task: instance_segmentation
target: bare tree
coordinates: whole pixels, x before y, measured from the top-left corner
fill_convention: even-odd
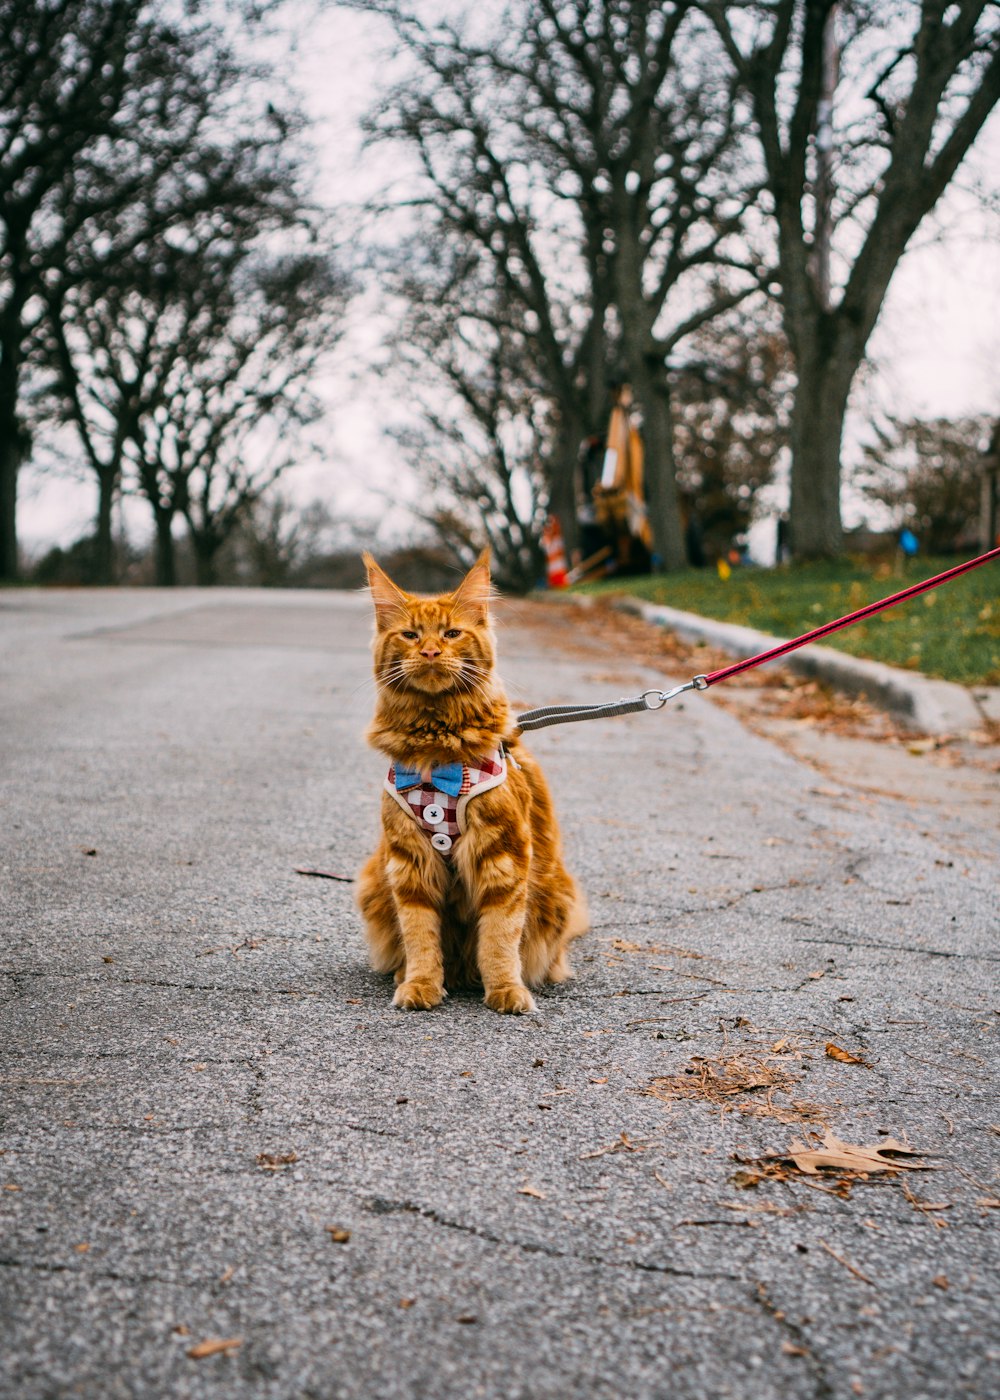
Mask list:
[[[791,425],[792,481],[790,523],[793,552],[800,557],[835,556],[842,544],[840,507],[841,443],[849,393],[896,268],[914,233],[945,191],[1000,97],[1000,9],[990,0],[852,0],[848,5],[829,0],[705,0],[701,7],[711,19],[748,107],[747,130],[755,132],[767,194],[760,207],[773,222],[777,251],[777,288],[798,382]],[[831,121],[824,104],[835,91],[843,114]],[[830,65],[839,63],[839,87]]]
[[[692,337],[683,368],[674,375],[674,422],[679,489],[690,531],[689,556],[701,550],[705,556],[724,556],[735,536],[745,534],[753,520],[758,492],[772,481],[778,458],[788,447],[790,410],[794,401],[794,376],[790,356],[773,305],[755,306],[748,304],[716,320]]]
[[[157,582],[167,585],[177,581],[173,559],[173,521],[179,514],[188,525],[199,583],[212,583],[217,552],[238,523],[302,451],[301,430],[320,418],[323,409],[312,386],[340,331],[345,286],[325,255],[307,252],[273,257],[244,244],[223,255],[204,249],[196,256],[185,250],[169,274],[147,286],[140,301],[134,288],[128,317],[118,319],[104,302],[103,342],[131,335],[132,345],[119,344],[108,379],[119,407],[129,405],[124,456],[133,484],[152,506],[158,541]],[[135,367],[144,374],[136,391]]]
[[[542,464],[555,431],[545,397],[535,392],[539,375],[532,361],[532,341],[517,324],[517,309],[480,287],[481,307],[492,301],[495,315],[488,325],[480,314],[463,317],[460,302],[471,286],[463,279],[435,298],[426,283],[419,290],[411,283],[395,349],[394,374],[409,386],[409,411],[417,410],[417,420],[396,430],[394,437],[423,487],[415,511],[460,560],[472,564],[486,542],[491,548],[495,576],[503,588],[520,593],[534,586],[544,569],[539,539],[550,496]]]
[[[889,419],[876,429],[874,440],[866,445],[863,462],[853,481],[869,499],[888,508],[897,527],[910,527],[928,553],[947,552],[977,540],[982,478],[982,462],[995,423],[991,416],[986,414],[956,419]]]
[[[203,316],[213,291],[232,300],[227,281],[261,238],[290,232],[300,220],[302,203],[294,160],[288,153],[289,135],[301,125],[294,113],[278,114],[254,83],[259,75],[234,55],[217,29],[200,24],[171,34],[169,44],[147,70],[134,69],[123,102],[132,119],[113,143],[102,141],[82,153],[50,193],[50,211],[64,235],[61,261],[47,270],[38,301],[44,309],[36,337],[38,377],[49,392],[42,401],[50,421],[57,411],[73,425],[99,488],[94,554],[100,582],[112,582],[111,513],[130,445],[160,399],[165,362],[184,352],[198,354],[196,342],[169,344],[170,308],[186,296],[197,299]],[[82,186],[91,192],[92,211],[83,224],[75,217]]]
[[[46,4],[0,0],[0,301],[0,579],[13,578],[17,571],[16,509],[18,472],[31,447],[24,400],[26,364],[45,309],[44,292],[53,277],[63,276],[70,244],[96,237],[96,223],[110,211],[132,203],[137,191],[168,169],[170,141],[162,142],[159,165],[148,151],[140,155],[137,144],[141,132],[152,122],[162,131],[187,128],[187,113],[181,97],[187,72],[205,72],[193,59],[216,48],[213,25],[183,0],[168,13],[150,0],[47,0]],[[136,159],[117,159],[129,151]]]
[[[502,290],[505,306],[517,305],[554,427],[547,463],[553,505],[571,538],[575,512],[573,478],[581,440],[603,428],[609,377],[631,379],[643,403],[650,503],[657,552],[667,568],[684,564],[684,547],[676,494],[667,361],[686,336],[759,286],[758,260],[738,235],[751,190],[741,182],[733,156],[738,146],[730,93],[700,61],[705,29],[688,0],[667,8],[648,0],[525,0],[506,17],[503,32],[482,43],[444,21],[426,22],[395,4],[373,0],[367,6],[388,15],[416,66],[416,74],[385,98],[373,127],[380,136],[402,142],[415,154],[426,185],[417,202],[423,207],[425,238],[453,238]],[[496,316],[488,300],[483,318]]]

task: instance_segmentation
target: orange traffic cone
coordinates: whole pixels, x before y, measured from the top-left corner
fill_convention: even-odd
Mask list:
[[[548,516],[542,535],[542,542],[546,556],[546,575],[547,585],[551,588],[562,588],[568,586],[567,562],[559,523],[554,516]]]

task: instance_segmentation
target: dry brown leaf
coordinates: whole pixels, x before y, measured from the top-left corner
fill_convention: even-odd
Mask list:
[[[333,1242],[343,1244],[349,1242],[351,1235],[350,1231],[340,1227],[328,1226],[325,1227]]]
[[[518,1188],[518,1193],[523,1195],[542,1200],[546,1199],[544,1193],[534,1186],[528,1184]]]
[[[782,1344],[781,1349],[783,1354],[790,1356],[804,1357],[809,1355],[808,1349],[792,1343],[786,1340]]]
[[[215,1338],[207,1339],[187,1349],[187,1356],[193,1359],[201,1359],[221,1353],[229,1353],[239,1348],[243,1342],[243,1337],[234,1337],[230,1338]]]
[[[274,1171],[279,1170],[298,1161],[298,1154],[292,1150],[281,1154],[269,1153],[261,1153],[257,1155],[256,1162],[260,1169]]]
[[[825,1044],[825,1052],[828,1057],[842,1063],[859,1065],[866,1068],[872,1068],[871,1063],[861,1057],[855,1055],[830,1041]]]
[[[877,1144],[857,1146],[844,1143],[828,1129],[821,1144],[813,1146],[794,1140],[787,1152],[780,1154],[767,1154],[773,1159],[793,1162],[800,1171],[813,1176],[826,1169],[862,1174],[918,1169],[924,1169],[924,1164],[910,1161],[901,1161],[900,1157],[914,1158],[920,1155],[911,1148],[891,1138]]]

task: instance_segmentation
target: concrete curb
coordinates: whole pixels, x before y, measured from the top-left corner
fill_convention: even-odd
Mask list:
[[[978,687],[976,691],[813,644],[769,664],[783,664],[800,674],[825,681],[848,694],[861,696],[922,732],[934,734],[954,733],[981,728],[986,718],[995,719],[1000,711],[1000,692]],[[778,644],[782,640],[746,627],[631,598],[614,599],[612,606],[673,631],[686,640],[706,642],[739,657],[749,656]]]

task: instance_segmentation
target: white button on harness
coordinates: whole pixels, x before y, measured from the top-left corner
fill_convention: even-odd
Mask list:
[[[423,808],[422,817],[429,825],[441,825],[446,819],[446,814],[444,809],[439,804],[430,804]]]
[[[431,843],[434,848],[442,853],[450,850],[453,844],[451,837],[442,831],[431,835]]]

